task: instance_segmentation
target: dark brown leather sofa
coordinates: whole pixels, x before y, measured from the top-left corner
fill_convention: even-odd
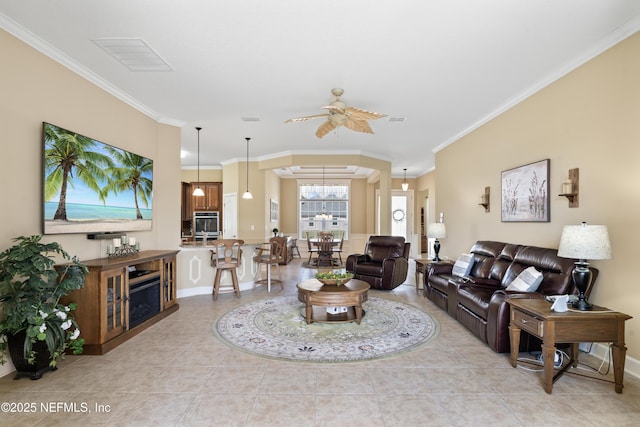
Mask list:
[[[491,241],[477,241],[471,249],[474,260],[470,273],[465,277],[452,276],[452,263],[433,263],[428,266],[424,278],[424,296],[446,311],[495,351],[501,353],[510,352],[510,345],[508,328],[510,311],[507,298],[542,298],[548,295],[577,294],[571,275],[576,260],[558,257],[556,249],[543,248]],[[525,293],[517,291],[506,291],[507,286],[524,270],[532,266],[543,273],[543,280],[536,292]],[[540,350],[530,346],[540,343],[528,338],[521,340],[521,350]],[[593,275],[592,287],[597,277],[598,271],[592,268]],[[591,287],[586,294],[590,293]]]
[[[406,242],[404,237],[396,236],[370,236],[366,245],[364,254],[353,254],[349,255],[346,261],[346,271],[354,274],[354,278],[366,281],[372,288],[377,289],[391,290],[403,283],[406,279],[408,271],[408,258],[410,250],[410,243]]]

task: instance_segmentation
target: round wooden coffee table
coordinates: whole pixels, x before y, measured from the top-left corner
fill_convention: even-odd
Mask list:
[[[309,279],[297,284],[298,292],[298,299],[306,305],[302,313],[308,325],[312,322],[350,322],[355,320],[359,326],[364,313],[362,307],[362,303],[368,300],[368,292],[370,285],[363,281],[356,279],[352,279],[344,285],[340,286],[331,286],[323,285],[315,279]],[[326,311],[328,307],[345,307],[346,311],[333,314]]]

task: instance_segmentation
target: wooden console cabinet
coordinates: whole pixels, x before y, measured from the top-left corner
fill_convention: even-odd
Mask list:
[[[104,354],[170,314],[178,310],[179,306],[176,301],[177,286],[176,261],[178,250],[147,250],[130,257],[116,258],[104,258],[82,261],[88,268],[84,287],[69,294],[65,299],[64,303],[75,302],[78,306],[74,316],[85,342],[83,354]],[[135,319],[130,318],[131,312],[136,313],[132,300],[131,289],[142,289],[148,283],[154,287],[149,295],[154,308],[149,314],[137,312]]]
[[[293,252],[292,248],[293,244],[293,239],[289,236],[285,236],[287,239],[283,253],[283,261],[278,264],[282,265],[286,265],[292,261],[293,257]]]

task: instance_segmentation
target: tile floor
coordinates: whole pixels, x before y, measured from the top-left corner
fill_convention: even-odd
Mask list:
[[[243,293],[239,301],[231,294],[222,294],[215,303],[209,295],[179,299],[180,310],[104,356],[68,356],[56,371],[35,382],[25,378],[13,382],[11,374],[0,379],[0,402],[8,402],[14,409],[35,404],[35,412],[18,414],[0,411],[0,426],[104,425],[109,426],[368,426],[546,426],[559,425],[608,426],[640,426],[640,379],[626,375],[624,394],[616,394],[611,383],[567,374],[557,381],[550,396],[541,387],[541,372],[511,368],[508,356],[494,353],[441,310],[416,293],[411,272],[407,283],[390,292],[372,291],[422,308],[440,322],[441,330],[437,338],[417,350],[388,359],[340,364],[316,364],[270,360],[235,351],[213,337],[212,326],[219,315],[240,304],[281,294],[295,294],[297,282],[311,276],[315,271],[300,267],[300,259],[282,269],[287,281],[283,291],[277,285],[269,294],[264,286]],[[42,410],[41,403],[48,404],[49,412]]]

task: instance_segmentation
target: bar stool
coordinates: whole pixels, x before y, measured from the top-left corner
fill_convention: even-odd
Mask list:
[[[300,257],[301,259],[301,254],[299,249],[297,245],[297,238],[292,238],[291,240],[292,242],[292,246],[290,247],[292,259],[295,255],[296,252],[299,259]],[[295,249],[295,253],[294,251]]]
[[[255,277],[254,284],[261,284],[266,283],[269,293],[271,288],[271,283],[279,283],[284,290],[284,283],[280,271],[279,264],[284,261],[284,252],[287,238],[283,237],[274,237],[269,240],[268,247],[258,247],[252,261],[257,263],[257,269]],[[272,279],[271,269],[272,265],[276,267],[278,275],[278,279]],[[266,278],[263,278],[262,273],[262,265],[265,265],[266,269]],[[257,279],[259,275],[261,279]]]
[[[243,240],[233,239],[222,239],[213,242],[214,248],[210,250],[211,260],[211,264],[216,270],[213,288],[213,299],[217,300],[218,294],[225,292],[234,292],[237,298],[240,298],[240,293],[236,269],[241,266]],[[232,287],[219,288],[222,272],[226,270],[231,272]]]

